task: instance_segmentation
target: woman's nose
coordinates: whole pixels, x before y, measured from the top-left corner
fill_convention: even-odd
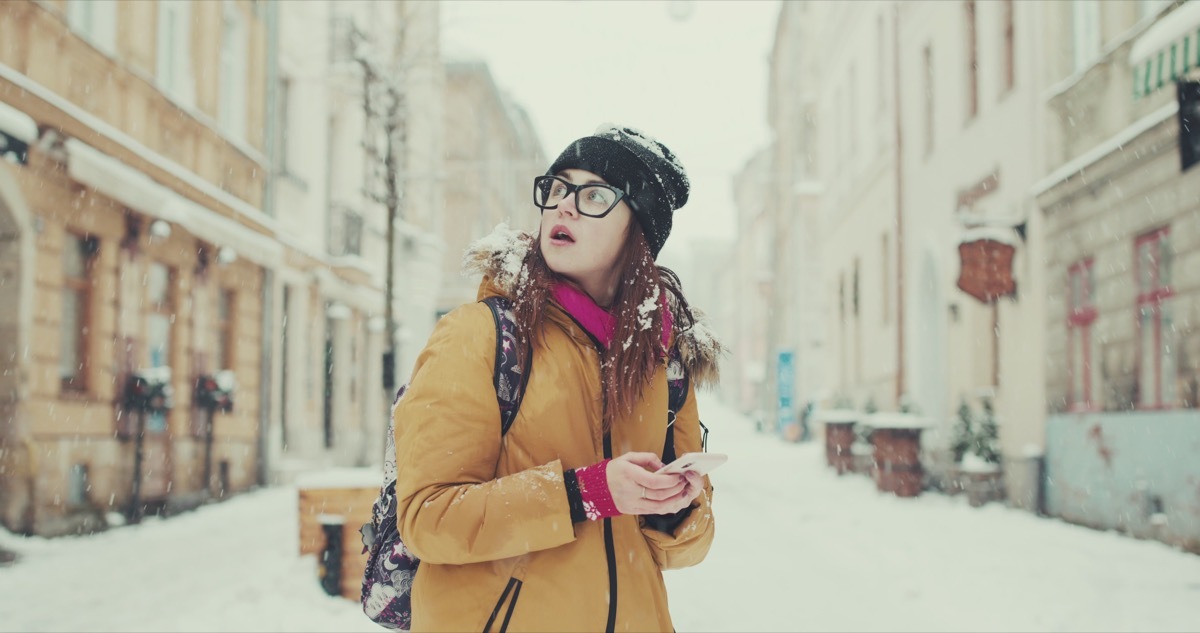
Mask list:
[[[560,212],[568,214],[577,217],[579,214],[576,203],[577,199],[578,191],[573,191],[569,193],[558,203],[557,208]]]

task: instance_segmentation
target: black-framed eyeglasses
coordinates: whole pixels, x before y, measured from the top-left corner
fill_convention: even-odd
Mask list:
[[[602,218],[609,214],[625,196],[625,192],[609,185],[599,183],[573,184],[555,176],[539,176],[534,179],[534,203],[541,209],[555,209],[569,194],[576,193],[575,205],[580,214],[595,218]]]

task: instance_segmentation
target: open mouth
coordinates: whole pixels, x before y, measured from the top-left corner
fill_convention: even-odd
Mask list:
[[[550,240],[555,243],[574,243],[575,240],[571,232],[561,225],[557,225],[550,230]]]

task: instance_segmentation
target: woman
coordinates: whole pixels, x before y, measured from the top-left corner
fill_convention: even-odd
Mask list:
[[[491,310],[482,303],[465,304],[442,318],[417,361],[408,391],[395,410],[397,520],[402,541],[422,562],[412,588],[412,630],[671,631],[672,627],[661,570],[695,565],[705,557],[714,535],[710,484],[702,476],[656,474],[664,449],[675,455],[703,450],[693,384],[715,380],[719,347],[692,315],[673,274],[653,264],[671,229],[673,212],[687,201],[689,184],[683,168],[664,145],[631,128],[603,126],[594,134],[575,141],[534,184],[534,199],[542,214],[536,237],[500,229],[471,248],[467,266],[484,274],[478,299],[501,294],[511,299],[524,395],[512,427],[502,436],[493,381],[497,336]],[[668,447],[668,350],[676,349],[689,378],[685,402],[675,415],[672,447]]]

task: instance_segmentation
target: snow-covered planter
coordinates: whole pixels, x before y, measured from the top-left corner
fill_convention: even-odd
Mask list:
[[[234,404],[234,393],[236,386],[236,380],[232,370],[224,370],[213,374],[202,374],[197,378],[194,397],[196,405],[200,408],[227,413],[232,412]]]
[[[165,412],[170,410],[174,407],[173,394],[173,388],[171,384],[171,371],[169,367],[156,367],[137,370],[131,373],[127,381],[123,397],[123,404],[126,409],[148,412]]]

